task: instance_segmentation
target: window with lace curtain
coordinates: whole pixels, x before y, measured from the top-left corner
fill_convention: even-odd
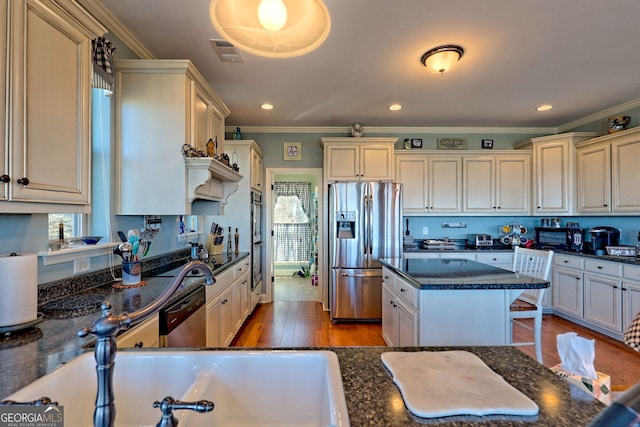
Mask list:
[[[310,182],[274,182],[274,211],[273,215],[274,221],[274,262],[308,262],[311,256],[311,231],[309,219],[310,209]]]

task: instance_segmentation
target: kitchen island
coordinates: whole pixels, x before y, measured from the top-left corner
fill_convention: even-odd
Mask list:
[[[489,265],[465,259],[427,259],[389,258],[381,260],[383,267],[383,336],[389,345],[451,346],[484,346],[507,345],[511,342],[509,306],[526,289],[541,289],[549,287],[550,282]],[[394,311],[399,305],[401,309],[394,318]]]

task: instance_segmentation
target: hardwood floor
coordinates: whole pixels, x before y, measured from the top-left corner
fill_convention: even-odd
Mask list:
[[[231,347],[297,347],[356,346],[384,346],[380,323],[331,323],[328,312],[323,311],[320,303],[307,301],[297,302],[278,301],[267,304],[259,304],[232,342]],[[611,375],[613,389],[624,389],[640,381],[640,353],[629,348],[623,343],[553,315],[543,315],[543,358],[545,366],[551,367],[561,362],[556,349],[556,335],[568,332],[576,332],[579,336],[589,339],[595,339],[596,357],[594,365],[597,371]],[[530,340],[525,334],[531,333],[515,325],[514,330],[515,338]],[[535,359],[534,346],[519,347],[526,354]]]

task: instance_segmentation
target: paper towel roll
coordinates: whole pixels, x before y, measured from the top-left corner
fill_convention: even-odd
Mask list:
[[[35,320],[37,317],[37,254],[23,254],[15,256],[5,255],[0,255],[0,327],[17,325]]]

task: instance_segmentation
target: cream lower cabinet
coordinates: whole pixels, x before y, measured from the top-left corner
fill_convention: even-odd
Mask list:
[[[324,176],[325,182],[340,181],[392,181],[394,177],[394,145],[398,138],[346,138],[324,137],[320,141],[324,149]]]
[[[246,257],[216,277],[216,283],[207,287],[206,320],[207,347],[225,347],[229,345],[244,322],[249,313],[250,299],[250,278],[249,257]]]
[[[636,266],[624,265],[623,268],[622,291],[622,331],[624,332],[633,321],[635,317],[640,311],[640,267]]]
[[[0,212],[67,212],[88,213],[90,209],[90,137],[91,121],[90,106],[92,65],[91,40],[107,32],[101,25],[74,2],[67,0],[12,0],[0,6],[0,16],[3,20],[3,34],[0,38],[3,58],[1,72],[3,91],[2,121],[9,119],[3,125],[5,147],[0,146],[0,200],[13,203],[0,202]]]
[[[444,157],[428,155],[417,152],[405,152],[396,152],[395,181],[403,184],[403,214],[441,214],[462,212],[462,159],[458,157]]]
[[[555,311],[579,318],[583,318],[583,306],[584,294],[583,277],[584,259],[576,256],[569,256],[561,254],[554,254],[552,273],[553,308]]]
[[[418,314],[417,289],[410,285],[387,269],[383,267],[382,312],[382,330],[383,338],[388,346],[414,346],[418,345]]]
[[[157,314],[135,326],[131,329],[120,335],[116,339],[117,348],[155,348],[159,347],[159,316]]]
[[[640,267],[630,266],[626,264],[585,257],[556,254],[554,258],[553,273],[553,307],[556,314],[613,337],[620,339],[625,328],[640,309]]]
[[[530,214],[530,154],[505,155],[487,156],[470,155],[463,157],[463,212],[477,214]]]
[[[591,323],[618,333],[622,332],[622,265],[618,263],[609,262],[591,259],[586,259],[583,278],[584,282],[584,319]]]

